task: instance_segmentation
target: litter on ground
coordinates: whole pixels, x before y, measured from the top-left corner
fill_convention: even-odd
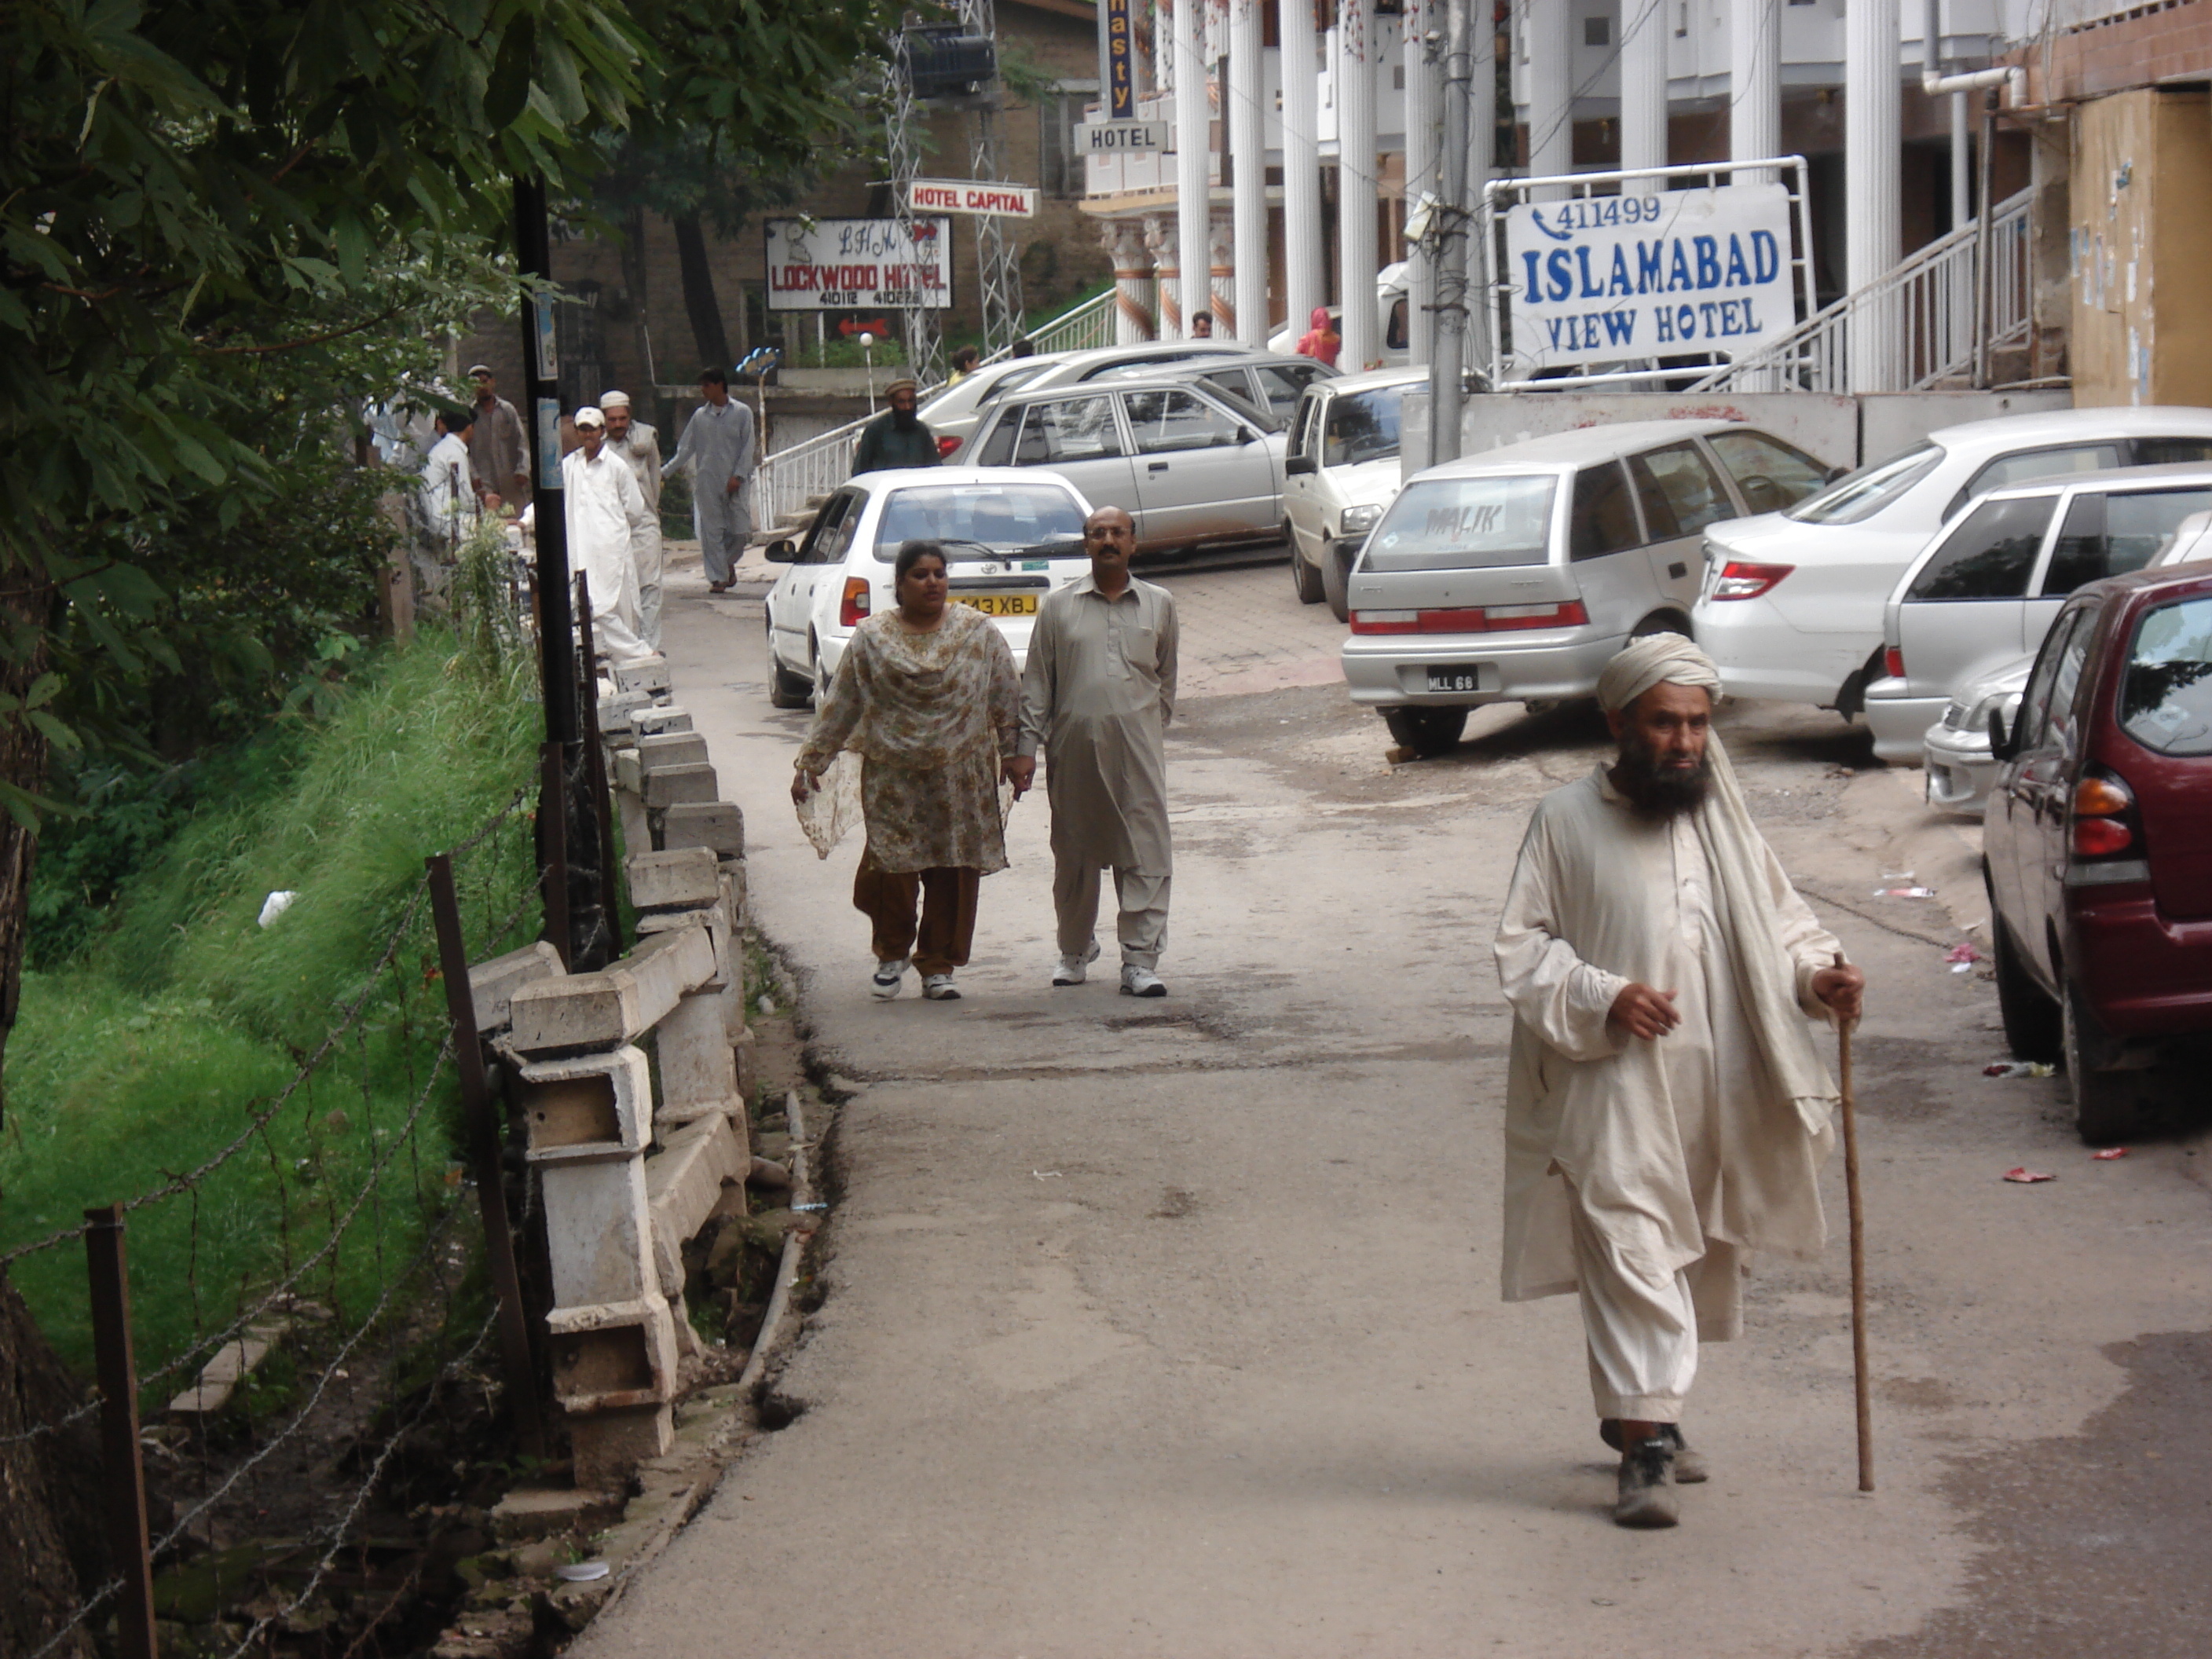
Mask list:
[[[2053,1181],[2057,1177],[2048,1173],[2033,1171],[2022,1166],[2008,1170],[2002,1176],[2003,1181],[2021,1184],[2030,1184]]]
[[[2102,1149],[2096,1151],[2091,1155],[2095,1161],[2110,1161],[2125,1158],[2129,1149],[2124,1146]]]

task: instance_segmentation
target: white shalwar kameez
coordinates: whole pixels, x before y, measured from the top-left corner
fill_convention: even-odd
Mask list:
[[[1838,960],[1838,941],[1821,927],[1746,817],[1726,756],[1711,739],[1715,775],[1705,806],[1662,821],[1638,814],[1601,769],[1540,801],[1522,846],[1494,949],[1503,990],[1515,1016],[1507,1099],[1503,1292],[1510,1302],[1580,1291],[1599,1417],[1677,1423],[1696,1370],[1698,1343],[1740,1334],[1741,1253],[1756,1249],[1811,1257],[1826,1238],[1816,1174],[1832,1146],[1832,1087],[1810,1044],[1809,1018],[1827,1018],[1811,989],[1814,975]],[[1631,981],[1674,992],[1680,1024],[1655,1041],[1634,1037],[1607,1019],[1613,1000]],[[1721,848],[1741,866],[1723,882],[1714,863]],[[1747,963],[1747,948],[1768,951],[1765,963]]]
[[[606,445],[628,462],[637,482],[651,520],[650,532],[639,544],[635,561],[638,591],[639,636],[650,651],[659,651],[664,554],[659,515],[661,478],[658,435],[654,427],[634,420],[619,444],[610,435]]]
[[[628,463],[605,446],[594,459],[580,447],[562,460],[570,571],[587,575],[596,651],[610,663],[626,664],[650,654],[638,634],[637,555],[640,544],[653,526],[641,492]]]

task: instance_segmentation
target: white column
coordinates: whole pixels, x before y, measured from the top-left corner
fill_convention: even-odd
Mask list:
[[[1485,185],[1499,173],[1495,158],[1497,106],[1495,27],[1490,8],[1480,0],[1472,0],[1470,50],[1472,70],[1468,100],[1468,198],[1470,210],[1480,210]],[[1481,289],[1493,257],[1484,241],[1471,233],[1467,258],[1468,304],[1471,311],[1466,337],[1467,367],[1488,371],[1490,332],[1487,309],[1489,297]]]
[[[1623,0],[1620,72],[1620,153],[1623,169],[1662,167],[1668,163],[1668,45],[1672,22],[1668,6],[1643,0]]]
[[[1951,206],[1949,228],[1956,230],[1973,216],[1970,210],[1971,122],[1968,94],[1964,91],[1949,94],[1950,143],[1949,169]]]
[[[1900,125],[1899,0],[1854,0],[1845,9],[1845,257],[1847,291],[1856,292],[1891,270],[1899,258]],[[1850,391],[1855,393],[1895,389],[1898,334],[1894,299],[1854,312],[1849,325]]]
[[[1235,283],[1234,309],[1237,337],[1252,347],[1264,349],[1269,333],[1267,204],[1264,46],[1264,0],[1232,0],[1230,84]]]
[[[1126,345],[1145,343],[1155,337],[1156,325],[1150,301],[1152,280],[1151,257],[1145,242],[1141,222],[1120,220],[1107,222],[1101,234],[1113,260],[1116,290],[1116,344]]]
[[[1293,342],[1307,330],[1311,311],[1324,302],[1326,283],[1318,149],[1318,58],[1311,0],[1278,0],[1281,66],[1286,318]]]
[[[1339,15],[1336,92],[1339,143],[1339,288],[1342,313],[1339,368],[1357,374],[1378,358],[1381,349],[1375,297],[1377,263],[1377,201],[1373,71],[1376,37],[1370,0],[1341,0]]]
[[[1203,0],[1176,0],[1172,15],[1174,91],[1177,154],[1177,241],[1188,264],[1203,274],[1208,237],[1210,191],[1209,172],[1210,115],[1207,82],[1200,42]],[[1206,285],[1203,280],[1182,283],[1178,298],[1186,301],[1171,326],[1165,301],[1162,307],[1162,337],[1180,339],[1188,334],[1188,317],[1206,305]]]
[[[1562,175],[1571,172],[1572,19],[1568,0],[1524,0],[1520,14],[1527,59],[1529,177]],[[1566,195],[1562,187],[1537,193],[1532,199],[1558,199]]]
[[[1423,36],[1432,27],[1441,28],[1443,10],[1439,0],[1403,0],[1403,58],[1406,88],[1406,205],[1410,216],[1424,195],[1441,199],[1441,49],[1431,64]],[[1430,362],[1433,355],[1436,278],[1434,260],[1427,246],[1408,243],[1403,251],[1408,261],[1409,362],[1416,365]]]
[[[1167,340],[1183,338],[1181,276],[1178,254],[1178,229],[1176,219],[1163,214],[1149,216],[1144,220],[1144,243],[1151,253],[1157,285],[1158,338]]]
[[[1773,0],[1731,0],[1729,24],[1730,69],[1730,160],[1768,158],[1779,153],[1781,146],[1781,9]],[[1775,175],[1770,169],[1735,175],[1739,183],[1771,181]]]

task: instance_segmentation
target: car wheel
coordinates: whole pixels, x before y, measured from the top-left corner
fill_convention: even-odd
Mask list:
[[[1469,713],[1466,708],[1408,707],[1381,710],[1385,723],[1395,741],[1423,758],[1435,757],[1449,752],[1458,745]]]
[[[1352,555],[1343,550],[1336,542],[1324,538],[1322,544],[1320,571],[1324,599],[1335,619],[1342,623],[1349,622],[1348,583],[1349,564]]]
[[[1322,602],[1325,596],[1322,573],[1302,556],[1296,535],[1286,520],[1283,526],[1283,537],[1290,550],[1290,565],[1295,592],[1301,605],[1311,605]]]
[[[2111,1069],[2118,1057],[2118,1045],[2097,1022],[2075,985],[2068,981],[2063,999],[2063,1060],[2081,1139],[2090,1146],[2124,1142],[2142,1132],[2147,1121],[2140,1088],[2146,1073]]]
[[[767,645],[769,668],[769,698],[772,707],[781,709],[799,709],[807,707],[812,687],[808,679],[785,668],[776,655],[772,624],[768,630]]]
[[[1992,922],[1992,950],[1998,1001],[2004,1036],[2011,1053],[2021,1060],[2050,1064],[2059,1063],[2064,1057],[2063,1024],[2059,1008],[2027,972],[2005,921],[2000,916]]]

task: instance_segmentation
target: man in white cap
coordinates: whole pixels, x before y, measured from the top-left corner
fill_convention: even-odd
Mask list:
[[[701,373],[702,406],[687,419],[675,453],[661,469],[662,477],[689,469],[692,473],[695,520],[712,592],[727,592],[751,529],[750,510],[744,493],[755,464],[756,435],[753,412],[744,403],[730,398],[726,372],[711,365]]]
[[[599,406],[605,420],[607,448],[629,464],[638,483],[652,520],[651,529],[637,560],[639,635],[651,651],[659,651],[663,552],[659,514],[661,489],[660,458],[656,428],[632,419],[630,397],[618,389],[605,392]]]
[[[1679,1428],[1700,1343],[1740,1334],[1744,1253],[1759,1249],[1810,1258],[1826,1239],[1816,1175],[1832,1145],[1835,1090],[1814,1042],[1811,1020],[1856,1018],[1864,981],[1809,910],[1754,825],[1710,717],[1719,679],[1712,661],[1684,636],[1665,633],[1634,641],[1607,666],[1597,691],[1619,747],[1615,759],[1541,799],[1522,842],[1494,948],[1502,987],[1515,1017],[1506,1110],[1504,1293],[1509,1302],[1579,1291],[1601,1436],[1622,1452],[1614,1518],[1625,1527],[1671,1527],[1680,1517],[1674,1483],[1706,1478]]]
[[[639,636],[637,573],[640,547],[654,524],[629,465],[606,447],[606,422],[599,408],[587,405],[576,410],[573,421],[582,444],[562,460],[570,571],[587,576],[596,649],[601,656],[617,665],[651,654]]]

